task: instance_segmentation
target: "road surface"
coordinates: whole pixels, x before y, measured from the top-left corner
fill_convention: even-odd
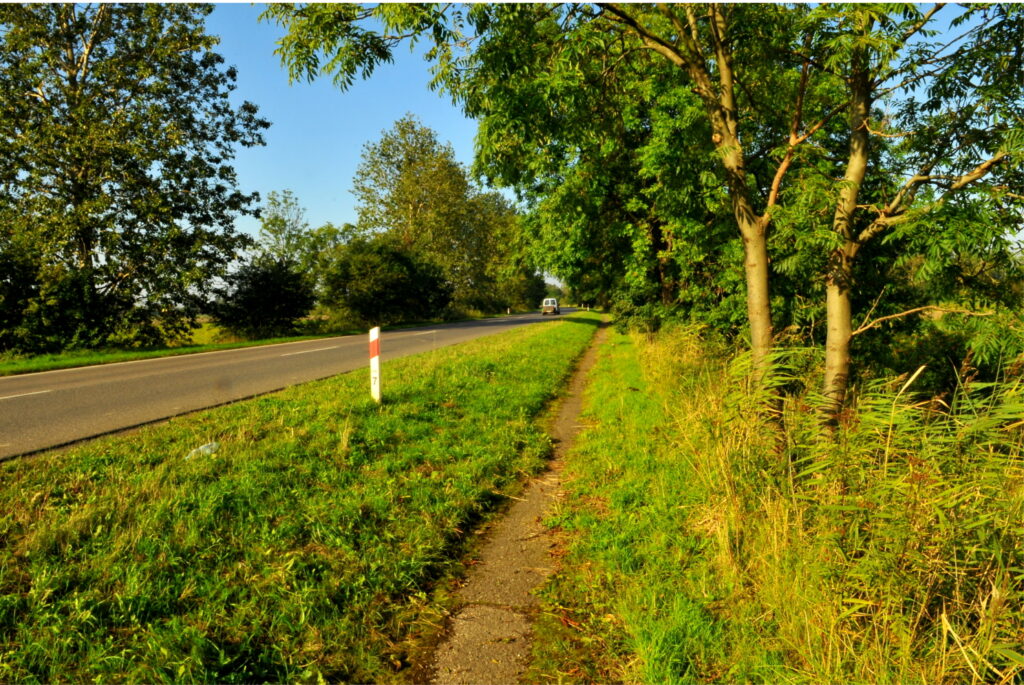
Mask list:
[[[275,390],[368,366],[368,336],[357,335],[52,371],[0,378],[0,459],[31,453]],[[380,340],[382,361],[462,342],[551,318],[538,313],[385,332]]]

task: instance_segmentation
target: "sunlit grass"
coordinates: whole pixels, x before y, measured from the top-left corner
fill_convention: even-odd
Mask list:
[[[174,420],[169,423],[0,466],[0,681],[227,681],[387,680],[406,663],[408,644],[436,614],[427,598],[434,582],[453,566],[468,525],[502,499],[501,490],[541,464],[551,445],[533,420],[555,394],[592,335],[596,317],[580,317],[528,327],[387,364],[384,378],[385,404],[380,408],[369,401],[366,374],[354,373]],[[193,454],[197,446],[218,443],[213,454]]]
[[[855,403],[833,431],[823,428],[813,407],[822,400],[809,391],[788,395],[782,426],[768,424],[759,399],[742,391],[743,365],[686,329],[649,336],[609,338],[588,397],[587,429],[566,464],[568,496],[552,523],[565,530],[569,546],[563,569],[547,587],[535,679],[646,682],[950,683],[1019,681],[1024,667],[1024,386],[1020,381],[998,384],[966,384],[945,408],[914,396],[909,376],[859,388]],[[815,356],[784,350],[770,379],[793,388],[812,387]]]
[[[703,664],[718,660],[720,629],[713,617],[681,584],[692,558],[701,553],[702,541],[682,527],[683,512],[696,501],[687,467],[672,444],[667,427],[669,421],[657,390],[645,379],[636,349],[629,337],[612,330],[590,375],[582,433],[564,468],[568,496],[548,522],[564,531],[571,550],[561,569],[544,590],[545,610],[537,629],[541,637],[535,643],[536,664],[530,678],[539,681],[668,683],[708,674]]]

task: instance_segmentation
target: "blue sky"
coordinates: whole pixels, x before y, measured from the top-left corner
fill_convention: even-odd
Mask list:
[[[236,101],[248,100],[258,106],[263,117],[272,121],[264,147],[239,150],[234,163],[242,191],[258,191],[264,199],[269,191],[291,189],[305,209],[311,227],[327,222],[354,222],[356,218],[351,185],[364,143],[378,141],[380,134],[408,112],[415,114],[423,124],[437,131],[440,141],[451,143],[460,162],[468,165],[472,159],[476,123],[464,117],[447,96],[428,90],[429,64],[404,45],[396,50],[394,64],[380,66],[369,80],[358,80],[349,90],[342,92],[327,78],[289,85],[287,75],[273,49],[283,30],[275,24],[257,22],[263,5],[237,4],[218,4],[207,19],[207,31],[222,40],[216,51],[238,70]],[[244,216],[237,220],[237,228],[256,234],[259,221]]]

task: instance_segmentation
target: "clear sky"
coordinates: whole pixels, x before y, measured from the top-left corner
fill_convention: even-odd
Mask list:
[[[258,191],[264,199],[270,191],[292,190],[303,207],[312,228],[329,221],[334,223],[355,222],[354,196],[349,192],[364,143],[378,141],[382,132],[407,113],[414,113],[422,123],[436,131],[440,140],[452,144],[458,160],[467,165],[472,161],[476,123],[464,117],[448,97],[428,89],[429,64],[404,45],[396,50],[394,64],[380,66],[369,80],[359,80],[345,92],[335,87],[329,77],[308,83],[289,84],[287,75],[273,51],[283,30],[275,24],[257,21],[263,5],[239,4],[218,4],[207,19],[207,32],[222,39],[216,51],[238,70],[236,104],[248,99],[259,107],[261,115],[273,123],[265,134],[266,146],[239,150],[234,163],[242,191]],[[244,216],[237,221],[237,227],[255,235],[259,221]]]

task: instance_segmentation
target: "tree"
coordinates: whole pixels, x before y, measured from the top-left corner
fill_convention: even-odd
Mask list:
[[[533,308],[537,303],[537,292],[543,287],[544,279],[535,266],[537,261],[531,253],[519,211],[499,192],[474,192],[469,198],[465,219],[471,232],[476,236],[472,249],[479,251],[472,263],[472,269],[466,272],[471,284],[461,299],[457,297],[455,301],[480,311],[499,311],[513,306]]]
[[[231,163],[236,145],[263,145],[261,130],[268,126],[249,102],[235,109],[228,100],[236,75],[213,50],[217,39],[205,34],[203,18],[213,8],[200,5],[5,5],[0,8],[0,187],[0,250],[14,249],[17,260],[31,259],[29,295],[4,302],[4,321],[17,321],[18,338],[4,344],[27,350],[111,343],[148,344],[179,336],[190,327],[213,280],[249,241],[233,229],[235,215],[253,212],[258,195],[239,192]]]
[[[364,146],[361,161],[353,181],[353,191],[356,197],[360,228],[365,231],[388,232],[406,251],[414,251],[441,267],[455,289],[455,297],[461,304],[469,304],[482,292],[487,292],[491,283],[487,271],[488,261],[494,250],[494,227],[491,222],[503,220],[501,209],[491,198],[482,197],[470,182],[467,173],[457,161],[450,145],[440,143],[435,132],[419,123],[411,114],[398,121],[376,141]]]
[[[458,306],[486,311],[495,311],[519,302],[521,292],[503,292],[502,285],[507,284],[515,290],[514,280],[535,273],[524,257],[524,250],[519,241],[521,225],[515,208],[499,193],[482,191],[471,182],[466,171],[456,160],[451,146],[440,143],[435,132],[419,123],[412,115],[408,115],[382,134],[381,140],[366,145],[353,184],[358,203],[359,230],[387,235],[403,251],[419,254],[425,260],[440,266],[454,289],[454,301]]]
[[[730,282],[732,267],[716,262],[725,257],[741,267],[756,376],[765,371],[779,315],[798,316],[808,294],[821,293],[827,318],[824,389],[827,415],[834,417],[844,402],[849,375],[855,306],[863,306],[867,315],[903,276],[898,271],[920,256],[926,265],[952,264],[977,247],[988,258],[1020,221],[1021,97],[1021,10],[1012,5],[974,6],[950,24],[954,33],[936,38],[934,27],[945,6],[632,5],[604,3],[597,5],[477,5],[463,13],[440,6],[382,7],[372,12],[384,30],[361,21],[369,15],[333,13],[327,8],[275,8],[269,11],[291,29],[280,50],[293,75],[309,77],[322,70],[351,78],[360,68],[366,76],[406,34],[431,37],[438,65],[435,80],[481,120],[479,151],[485,167],[520,188],[540,177],[538,208],[558,207],[568,233],[581,235],[566,242],[586,277],[637,273],[637,244],[690,243],[677,254],[704,261],[717,289]],[[674,106],[682,121],[694,124],[672,146],[658,142],[658,108]],[[664,192],[671,167],[695,167],[705,150],[714,171],[691,174],[701,182],[679,184],[676,203]],[[727,204],[738,243],[720,240],[720,196]],[[628,109],[626,93],[651,99],[646,112]],[[966,218],[975,246],[952,238]],[[610,95],[615,103],[608,112],[595,99]],[[676,250],[654,248],[657,261]],[[565,84],[591,86],[573,93]],[[615,265],[615,252],[631,257]],[[617,145],[635,153],[615,155]],[[636,178],[632,188],[616,181]],[[588,140],[588,126],[601,134]]]
[[[327,276],[325,301],[330,305],[344,308],[363,323],[370,325],[381,325],[406,320],[428,319],[438,316],[451,301],[453,290],[438,266],[404,249],[386,236],[380,236],[373,239],[355,239],[343,248]]]
[[[211,310],[217,322],[226,329],[251,339],[265,338],[286,335],[294,332],[297,320],[309,313],[314,301],[313,287],[298,263],[287,258],[260,254],[225,277],[226,287],[220,290]]]
[[[898,238],[915,230],[929,232],[933,241],[946,225],[963,232],[965,222],[981,229],[979,249],[1002,237],[1014,220],[990,222],[991,214],[978,205],[967,211],[962,201],[952,215],[945,210],[957,195],[976,194],[986,206],[1003,204],[1006,185],[1019,183],[1024,143],[1024,125],[1018,115],[1024,105],[1024,68],[1018,47],[1024,35],[1024,12],[1010,6],[974,7],[950,23],[954,32],[969,19],[978,22],[958,36],[929,41],[927,29],[944,6],[937,5],[924,12],[915,6],[887,12],[854,6],[818,9],[812,15],[824,29],[822,63],[843,78],[849,145],[831,226],[838,244],[830,251],[826,280],[828,330],[824,392],[835,414],[845,398],[850,370],[850,343],[853,337],[852,296],[856,287],[854,265],[862,249],[886,234]],[[882,169],[892,180],[874,193],[864,183],[871,169]],[[899,140],[892,146],[873,141]],[[883,103],[891,114],[875,108]],[[977,226],[981,215],[986,226]]]
[[[265,254],[280,259],[292,259],[301,262],[308,257],[308,235],[310,231],[309,225],[305,217],[305,210],[299,203],[298,199],[290,189],[279,192],[271,190],[260,211],[260,228],[258,238],[259,249]]]
[[[758,266],[767,255],[767,229],[789,203],[817,211],[828,207],[832,216],[827,265],[823,270],[828,328],[823,389],[829,417],[837,414],[845,399],[850,371],[855,257],[870,241],[913,217],[920,228],[942,222],[937,212],[955,194],[969,189],[996,170],[1019,167],[1024,131],[1011,112],[1020,111],[1023,69],[1018,55],[1022,13],[1015,7],[974,8],[950,24],[954,29],[971,17],[981,20],[958,36],[930,41],[928,28],[943,7],[839,5],[809,9],[753,9],[722,5],[644,8],[607,3],[600,6],[643,45],[683,70],[703,102],[725,174],[737,224],[744,239],[751,327],[754,332],[756,310],[768,311],[759,294],[767,291],[768,270]],[[760,141],[773,141],[775,161],[770,186],[749,177],[745,162]],[[844,162],[822,165],[813,148],[834,150],[840,139],[848,143]],[[918,190],[931,185],[944,191],[921,204]],[[769,99],[762,87],[788,75]],[[879,144],[871,151],[872,139],[903,138],[899,145]],[[896,112],[892,117],[872,108],[883,103]],[[988,240],[1007,230],[1006,223],[995,226]],[[867,222],[860,218],[865,209],[876,214]],[[775,74],[765,74],[764,63],[775,65]],[[763,349],[771,342],[762,325]],[[964,141],[949,146],[949,135]],[[793,169],[804,164],[806,171],[794,174]],[[878,182],[865,186],[871,173]],[[767,102],[782,103],[771,111]],[[792,183],[795,174],[806,183]]]
[[[337,251],[347,242],[361,234],[353,224],[345,224],[340,227],[327,223],[315,229],[311,229],[305,217],[305,211],[292,191],[270,192],[260,214],[261,225],[257,243],[260,254],[277,259],[287,260],[295,264],[308,280],[318,297],[322,295],[327,272]]]

